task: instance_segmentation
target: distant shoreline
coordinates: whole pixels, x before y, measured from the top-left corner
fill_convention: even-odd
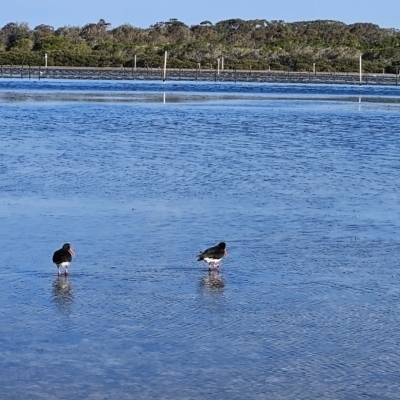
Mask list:
[[[215,82],[238,82],[261,83],[339,84],[360,85],[385,85],[398,86],[400,82],[399,74],[381,73],[363,73],[360,80],[360,74],[353,72],[344,73],[316,72],[302,72],[258,70],[228,70],[218,71],[214,69],[173,69],[167,69],[166,81],[192,81]],[[161,68],[139,68],[115,67],[69,67],[51,66],[47,67],[39,66],[9,66],[1,65],[0,70],[0,80],[9,78],[34,79],[75,79],[98,80],[142,80],[163,81],[163,72]]]

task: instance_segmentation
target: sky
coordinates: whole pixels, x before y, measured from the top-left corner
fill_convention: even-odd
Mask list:
[[[112,28],[128,23],[136,27],[147,28],[156,22],[167,21],[171,18],[176,18],[188,25],[194,25],[206,20],[214,23],[231,18],[250,19],[283,20],[287,22],[317,20],[335,20],[350,24],[358,22],[368,22],[376,24],[383,28],[393,28],[400,29],[400,0],[381,0],[374,2],[366,0],[309,0],[305,1],[297,0],[201,0],[196,2],[189,0],[71,0],[64,1],[54,0],[17,0],[7,1],[3,0],[1,5],[0,20],[0,28],[10,22],[27,22],[31,29],[40,24],[46,24],[57,28],[68,25],[75,26],[83,26],[88,23],[97,23],[101,18],[110,23]]]

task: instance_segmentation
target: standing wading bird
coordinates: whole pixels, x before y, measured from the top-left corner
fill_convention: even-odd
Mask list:
[[[207,263],[208,263],[209,268],[209,272],[212,268],[218,268],[221,266],[218,264],[220,260],[227,255],[226,245],[223,241],[216,246],[206,249],[205,251],[198,255],[198,261],[202,261],[203,260]]]
[[[61,274],[60,269],[65,267],[65,271],[64,274],[67,275],[68,273],[68,268],[72,260],[72,256],[75,256],[75,254],[69,243],[65,243],[62,247],[62,248],[54,252],[52,260],[57,266],[58,270],[58,275],[60,275]]]

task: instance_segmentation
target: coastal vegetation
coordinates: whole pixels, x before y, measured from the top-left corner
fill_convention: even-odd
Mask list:
[[[135,60],[137,67],[157,68],[162,66],[164,52],[168,50],[168,68],[195,68],[200,64],[202,68],[216,68],[217,59],[223,57],[225,69],[235,69],[311,71],[314,63],[318,71],[335,72],[357,72],[360,53],[362,54],[364,71],[393,73],[397,71],[400,64],[400,30],[381,28],[377,25],[370,23],[357,23],[349,25],[337,21],[321,20],[288,23],[280,21],[230,19],[214,23],[206,21],[190,26],[176,19],[156,23],[145,29],[126,24],[114,28],[102,18],[96,23],[88,23],[82,27],[74,26],[66,26],[58,28],[43,24],[31,29],[27,23],[10,22],[0,29],[0,65],[43,65],[45,53],[50,66],[117,67],[133,67]]]

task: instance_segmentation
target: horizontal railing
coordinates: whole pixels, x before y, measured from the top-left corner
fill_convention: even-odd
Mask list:
[[[167,69],[166,79],[173,81],[183,80],[188,81],[240,82],[299,83],[347,84],[398,85],[399,81],[399,74],[373,73],[363,73],[360,81],[360,74],[353,72],[346,73],[318,72],[271,71],[259,70],[227,70],[221,71],[206,69],[171,69]],[[29,66],[8,66],[0,65],[0,78],[43,79],[76,79],[109,80],[163,80],[163,72],[161,68],[132,68],[122,67],[118,68],[112,67],[59,67],[53,66],[49,67]]]

